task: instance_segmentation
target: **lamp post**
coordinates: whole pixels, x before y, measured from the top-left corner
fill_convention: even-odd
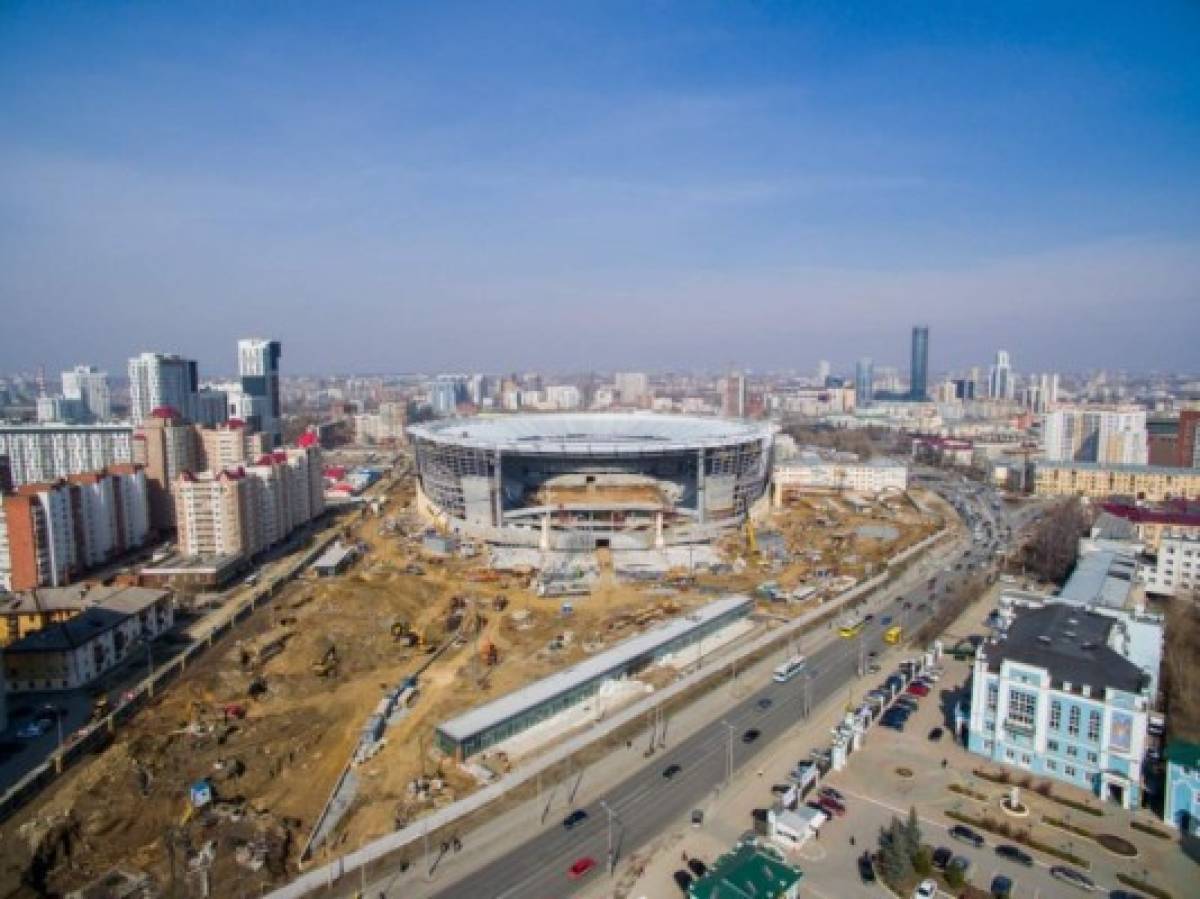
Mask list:
[[[610,877],[615,869],[616,857],[614,852],[613,837],[613,826],[614,820],[617,820],[617,815],[604,800],[600,800],[599,804],[607,814],[608,821],[607,834],[607,866]]]
[[[732,778],[733,756],[733,739],[736,728],[723,719],[720,723],[728,729],[729,738],[727,752],[727,775],[726,784],[730,783]]]

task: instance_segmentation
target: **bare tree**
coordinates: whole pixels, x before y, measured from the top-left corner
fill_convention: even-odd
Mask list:
[[[1039,520],[1031,538],[1025,546],[1023,559],[1025,567],[1043,580],[1060,583],[1065,580],[1077,560],[1079,539],[1087,534],[1091,524],[1089,517],[1078,498],[1071,498],[1057,505]]]

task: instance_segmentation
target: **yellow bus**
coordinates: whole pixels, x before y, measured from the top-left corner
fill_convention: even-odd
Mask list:
[[[902,629],[899,625],[890,627],[886,630],[883,638],[886,643],[891,644],[897,644],[901,641]]]
[[[865,625],[864,619],[849,619],[841,625],[839,629],[839,633],[842,638],[852,638],[861,633]]]

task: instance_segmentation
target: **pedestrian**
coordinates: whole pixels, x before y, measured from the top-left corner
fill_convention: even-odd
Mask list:
[[[856,845],[856,840],[855,838],[852,834],[849,838],[849,843],[852,848]]]
[[[942,763],[941,761],[941,766],[944,770],[947,766],[947,759],[943,758]]]
[[[685,850],[684,852],[681,852],[681,859],[684,864],[686,864],[688,860],[688,856]]]

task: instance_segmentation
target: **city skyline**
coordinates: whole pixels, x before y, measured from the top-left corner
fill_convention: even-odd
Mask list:
[[[230,319],[242,333],[270,333],[290,348],[292,372],[554,369],[639,369],[718,368],[729,359],[753,360],[755,370],[807,369],[818,357],[904,366],[910,324],[928,320],[934,332],[931,372],[967,367],[1010,345],[1025,371],[1102,366],[1108,346],[1122,346],[1121,367],[1134,370],[1186,368],[1200,323],[1200,148],[1194,6],[1168,4],[1130,24],[1119,5],[1093,6],[1086,20],[1027,5],[935,19],[907,9],[878,9],[868,21],[837,9],[704,8],[669,4],[507,12],[327,10],[295,4],[281,14],[180,5],[158,10],[11,5],[0,16],[0,110],[10,124],[0,142],[0,301],[7,318],[0,345],[8,369],[64,370],[83,360],[116,373],[125,358],[147,349],[227,362]]]

